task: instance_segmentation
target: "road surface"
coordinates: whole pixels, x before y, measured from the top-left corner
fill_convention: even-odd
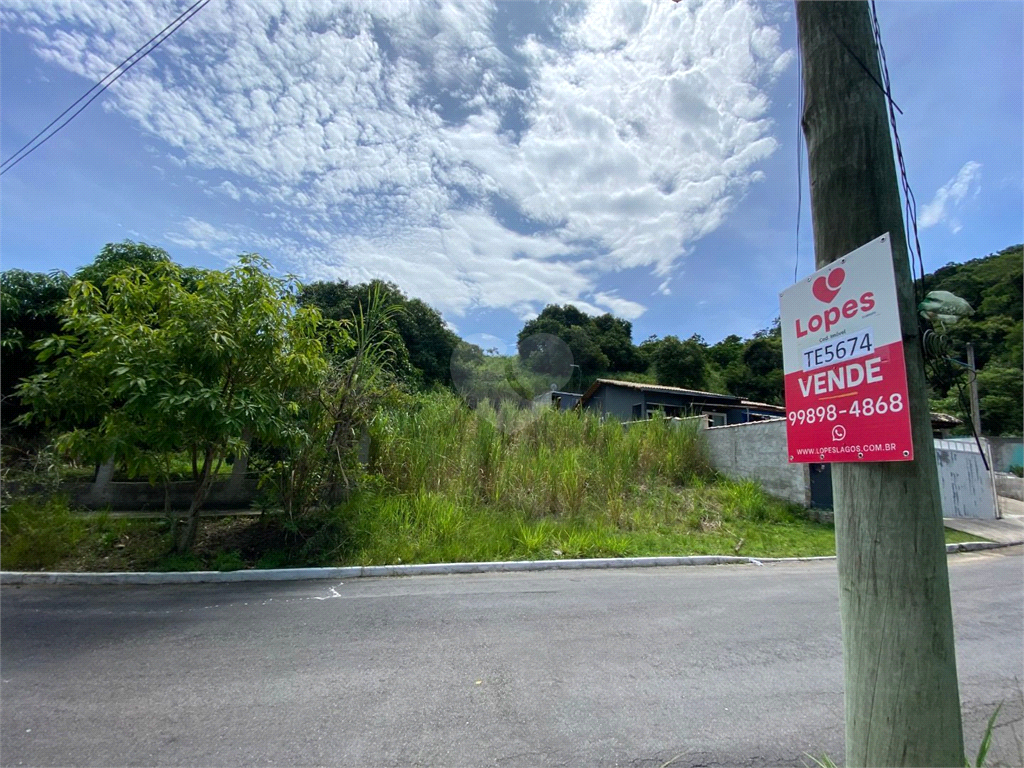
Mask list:
[[[444,766],[762,766],[810,764],[804,753],[843,757],[842,664],[835,563],[789,564],[410,577],[337,582],[114,587],[4,587],[0,596],[0,759],[3,765]],[[1024,559],[1017,549],[949,557],[967,746],[975,749],[989,714],[1005,700],[994,747],[996,762],[1019,766],[1024,671]]]

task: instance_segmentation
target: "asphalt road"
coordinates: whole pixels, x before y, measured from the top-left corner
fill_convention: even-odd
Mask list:
[[[344,583],[241,584],[152,587],[4,587],[0,594],[0,759],[3,765],[76,765],[627,766],[631,767],[809,765],[805,753],[843,755],[842,662],[834,561],[780,565],[493,574],[355,580]],[[997,763],[1020,766],[1024,683],[1024,559],[1017,549],[950,557],[959,670],[968,746],[975,749],[988,715],[1004,700],[994,751]]]

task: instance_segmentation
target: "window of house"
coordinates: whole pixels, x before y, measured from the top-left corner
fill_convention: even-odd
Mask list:
[[[717,412],[705,411],[703,415],[707,416],[711,427],[724,426],[727,424],[727,418],[726,414]]]

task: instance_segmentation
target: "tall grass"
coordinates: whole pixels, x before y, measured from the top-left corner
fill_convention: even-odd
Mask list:
[[[706,449],[695,425],[655,421],[627,430],[614,421],[601,422],[595,414],[561,412],[548,408],[539,412],[497,411],[485,404],[471,412],[459,398],[443,393],[416,398],[407,410],[381,412],[371,426],[372,458],[371,471],[387,478],[392,490],[400,494],[440,493],[452,501],[469,506],[480,504],[528,517],[595,518],[614,510],[618,521],[627,513],[623,500],[659,485],[686,486],[713,476]]]
[[[588,413],[495,409],[485,403],[471,411],[460,398],[443,392],[411,398],[406,407],[381,411],[371,424],[370,485],[328,515],[332,524],[322,527],[320,539],[309,547],[324,563],[349,562],[364,564],[408,562],[740,552],[744,554],[822,554],[833,551],[832,530],[803,520],[786,504],[767,496],[755,483],[735,483],[715,477],[697,424],[655,420],[628,428]]]

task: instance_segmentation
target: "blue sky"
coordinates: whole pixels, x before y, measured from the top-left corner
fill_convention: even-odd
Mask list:
[[[637,344],[648,336],[700,334],[712,343],[733,332],[747,337],[778,315],[778,293],[814,267],[806,180],[797,264],[798,91],[793,4],[736,2],[450,3],[213,0],[191,22],[119,81],[68,127],[0,180],[0,256],[2,268],[75,271],[109,242],[131,238],[163,247],[180,263],[217,267],[251,250],[305,280],[384,278],[433,305],[465,339],[506,350],[525,321],[549,303],[572,303],[592,313],[609,311],[632,321]],[[1022,71],[1023,5],[1015,2],[882,2],[877,5],[911,184],[918,201],[925,268],[984,255],[1024,240]],[[187,2],[8,0],[0,13],[0,152],[4,160],[95,81],[183,10]]]

